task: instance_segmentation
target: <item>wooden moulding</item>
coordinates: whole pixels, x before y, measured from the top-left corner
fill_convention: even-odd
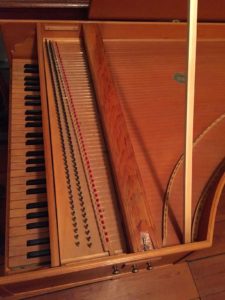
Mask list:
[[[223,173],[223,174],[219,181],[217,185],[214,193],[214,197],[212,197],[212,201],[210,207],[210,208],[206,207],[206,212],[204,212],[202,219],[203,225],[204,223],[204,216],[206,213],[206,216],[209,215],[207,230],[206,229],[207,235],[207,240],[211,242],[212,245],[213,240],[213,236],[214,232],[215,222],[217,210],[219,203],[220,198],[222,193],[225,186],[225,173]],[[209,212],[207,212],[207,208],[208,208]]]
[[[147,268],[147,262],[153,267],[157,267],[161,265],[165,265],[169,263],[179,261],[185,255],[192,251],[202,249],[208,247],[209,243],[204,241],[196,243],[170,247],[163,249],[158,249],[154,251],[123,255],[119,257],[106,258],[96,261],[92,261],[85,264],[78,263],[75,265],[62,266],[43,270],[11,275],[0,278],[0,296],[5,297],[11,293],[11,295],[16,295],[18,300],[27,297],[55,291],[82,285],[120,277],[125,274],[129,273],[132,274],[132,267],[134,266],[141,270]],[[119,270],[119,274],[114,276],[113,272],[115,267]]]
[[[44,147],[46,170],[46,180],[48,201],[49,223],[50,246],[51,250],[51,266],[60,266],[59,255],[59,251],[57,221],[56,209],[55,198],[55,192],[54,181],[52,171],[53,173],[52,151],[50,131],[49,114],[47,96],[46,91],[45,74],[44,65],[43,46],[41,30],[41,26],[39,23],[37,26],[37,33],[38,55],[39,72],[40,80],[40,84],[41,102],[43,122]]]
[[[95,89],[97,96],[97,100],[102,120],[114,173],[121,206],[126,226],[129,243],[132,251],[136,252],[145,250],[145,245],[150,239],[150,247],[157,247],[157,242],[155,236],[155,230],[152,218],[147,212],[146,205],[146,197],[141,176],[139,171],[134,152],[120,103],[120,99],[112,78],[104,50],[104,45],[98,25],[90,24],[83,25],[84,37],[87,53],[94,82]]]
[[[8,267],[8,263],[9,243],[9,215],[10,207],[9,203],[10,187],[10,171],[9,173],[11,162],[11,136],[12,124],[11,126],[12,120],[11,114],[12,108],[12,70],[11,68],[10,77],[10,84],[9,101],[9,105],[8,112],[9,110],[8,127],[8,147],[7,166],[7,176],[6,195],[6,202],[5,209],[6,207],[5,218],[5,249],[4,266],[4,270],[6,274],[9,270]]]

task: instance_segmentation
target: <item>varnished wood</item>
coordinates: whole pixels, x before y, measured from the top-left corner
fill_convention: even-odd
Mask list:
[[[196,299],[198,294],[193,282],[190,271],[187,265],[183,264],[175,266],[168,266],[160,269],[147,272],[148,271],[141,271],[133,276],[129,276],[105,282],[85,286],[67,290],[32,298],[32,300],[58,299],[63,298],[63,299],[80,298],[84,300],[93,300],[97,298],[100,299],[114,300],[118,299],[129,300],[140,299],[147,300],[151,298],[159,300],[173,299],[178,298]]]
[[[34,19],[38,20],[41,19],[47,20],[51,19],[55,20],[57,19],[62,20],[86,19],[87,17],[89,5],[89,0],[79,0],[65,1],[57,0],[53,1],[49,0],[47,1],[43,0],[33,1],[25,0],[21,1],[15,0],[10,1],[0,1],[0,19]]]
[[[190,263],[190,268],[194,278],[197,287],[200,292],[200,294],[201,298],[211,293],[211,294],[218,294],[222,291],[224,291],[224,287],[225,275],[224,271],[225,265],[225,255],[223,252],[223,254],[215,256],[207,260],[208,259],[202,259],[194,261]],[[219,295],[216,295],[215,299],[219,299]]]
[[[31,234],[37,237],[42,234],[48,239],[48,228],[36,228],[29,231],[26,224],[42,222],[48,222],[48,217],[46,216],[47,208],[39,209],[27,209],[27,204],[46,200],[46,193],[36,194],[27,194],[27,190],[30,188],[34,189],[45,188],[45,185],[38,185],[26,186],[27,178],[37,179],[37,177],[44,176],[41,171],[38,175],[34,172],[28,174],[25,169],[29,167],[26,163],[27,159],[26,152],[32,150],[43,150],[43,146],[30,146],[26,145],[25,133],[33,130],[25,127],[25,110],[28,108],[24,105],[25,99],[25,95],[30,93],[24,91],[24,65],[32,63],[35,64],[35,61],[28,59],[23,60],[14,58],[12,63],[11,84],[10,119],[9,146],[9,155],[7,193],[7,217],[6,224],[7,230],[5,252],[5,256],[6,260],[5,267],[6,272],[22,269],[23,270],[29,268],[30,265],[34,266],[44,262],[49,262],[49,255],[42,257],[29,258],[27,253],[39,251],[40,247],[36,245],[31,248],[26,246]],[[27,214],[35,214],[43,212],[46,217],[28,219]],[[14,204],[14,203],[24,199],[22,207]],[[18,109],[22,118],[17,119],[17,115]],[[50,246],[45,244],[43,248],[45,251]],[[23,180],[15,182],[18,177]],[[38,92],[32,94],[38,96]],[[14,245],[14,239],[18,241]],[[40,132],[41,128],[37,130]]]
[[[71,179],[73,186],[70,182],[69,188],[74,187],[73,193],[73,199],[77,199],[75,209],[76,216],[75,214],[76,221],[72,222],[73,215],[71,209],[68,188],[68,183],[69,178],[65,175],[63,160],[65,156],[61,142],[61,135],[59,121],[57,113],[57,107],[54,98],[57,99],[58,103],[64,99],[60,99],[60,95],[58,91],[55,92],[52,82],[56,81],[55,77],[51,77],[54,71],[51,68],[50,62],[48,63],[48,56],[44,43],[43,43],[45,59],[45,68],[48,78],[53,80],[47,80],[47,87],[49,106],[51,112],[50,119],[50,124],[51,128],[57,128],[58,130],[57,134],[52,132],[53,156],[53,168],[55,175],[56,198],[59,229],[59,236],[60,258],[61,263],[64,264],[77,259],[82,255],[86,256],[94,254],[98,256],[104,255],[104,253],[101,242],[100,237],[97,233],[97,226],[92,209],[89,216],[94,226],[90,228],[94,233],[95,239],[92,248],[89,249],[85,241],[85,235],[81,236],[80,231],[73,232],[78,229],[84,230],[79,202],[77,195],[75,182],[72,174]],[[73,148],[78,160],[77,165],[79,172],[80,179],[84,185],[82,190],[81,190],[84,196],[84,200],[89,202],[89,207],[91,210],[90,199],[90,195],[88,189],[87,183],[84,179],[85,176],[82,164],[76,139],[73,135],[74,144],[73,142]],[[72,164],[66,166],[71,169],[73,168]],[[67,141],[66,134],[64,138],[65,144]],[[65,231],[70,237],[68,240]],[[65,220],[65,215],[70,216]],[[74,238],[77,233],[77,239]],[[68,149],[68,145],[64,147]],[[72,225],[75,223],[75,227]],[[71,129],[72,131],[72,124]]]
[[[159,232],[161,228],[161,212],[163,201],[162,196],[167,188],[168,179],[176,165],[174,158],[179,159],[183,151],[184,129],[183,125],[184,115],[185,84],[181,84],[171,78],[175,70],[185,70],[185,42],[172,40],[162,41],[149,38],[141,41],[137,38],[133,39],[120,39],[120,33],[117,31],[117,38],[108,38],[104,29],[104,43],[113,76],[121,95],[121,100],[129,131],[144,183],[153,219]],[[223,68],[220,60],[208,59],[204,66],[205,56],[209,55],[208,49],[212,49],[210,56],[223,55],[218,42],[207,41],[200,38],[197,55],[198,59],[196,79],[196,97],[194,139],[200,138],[196,147],[194,159],[194,178],[199,178],[194,183],[193,207],[195,207],[197,198],[199,198],[200,191],[207,182],[206,178],[212,173],[212,168],[216,168],[224,154],[223,137],[222,139],[224,122],[222,118],[224,110],[224,105],[219,92],[222,88],[222,81],[218,81],[209,69],[215,70],[215,63],[219,69],[221,65],[221,76]],[[170,243],[173,244],[182,241],[182,224],[180,223],[178,215],[184,211],[179,208],[183,201],[178,201],[181,196],[180,192],[171,197],[172,209],[169,219],[173,226],[178,239],[176,239],[170,226]],[[213,93],[214,101],[211,105],[215,107],[212,111],[205,105],[210,93],[210,84],[217,86],[216,90],[218,94]],[[209,144],[219,149],[210,156]],[[168,155],[168,149],[173,149],[174,157]],[[179,178],[183,181],[183,171],[181,167]],[[158,90],[158,82],[162,83],[159,94]],[[204,161],[205,156],[209,157],[206,165]],[[204,113],[207,118],[199,117]],[[208,143],[212,137],[214,142]],[[185,38],[185,30],[182,34]],[[199,163],[203,167],[197,167]],[[202,187],[199,185],[201,179]],[[121,32],[122,37],[125,32]],[[141,53],[139,57],[136,53]],[[179,227],[175,224],[179,222]],[[208,144],[207,148],[204,144]]]
[[[68,1],[54,0],[55,1],[47,0],[42,0],[30,1],[24,0],[20,1],[16,0],[12,0],[8,1],[1,1],[0,6],[2,8],[14,8],[12,7],[20,8],[24,8],[29,7],[36,8],[40,7],[45,8],[52,8],[56,7],[63,8],[71,8],[78,7],[76,8],[83,7],[88,7],[89,3],[89,0],[73,0]]]
[[[155,238],[154,225],[150,213],[147,215],[145,192],[133,149],[127,129],[122,110],[118,94],[112,78],[106,57],[104,53],[104,46],[99,28],[95,25],[84,25],[84,35],[87,52],[94,81],[97,95],[97,99],[102,118],[112,162],[116,179],[116,183],[118,188],[119,197],[125,220],[130,244],[132,251],[141,251],[146,247],[152,249],[152,244],[157,248],[157,242]],[[142,240],[146,238],[146,246]]]
[[[15,24],[6,22],[6,23],[1,24],[1,30],[3,33],[4,38],[4,42],[6,46],[6,50],[8,51],[7,55],[8,55],[10,62],[11,62],[12,57],[16,56],[15,57],[23,59],[33,59],[37,57],[37,47],[35,35],[36,33],[36,27],[35,23],[31,22],[29,28],[26,24],[22,23],[19,26]]]
[[[183,146],[180,132],[183,132],[185,84],[184,86],[172,79],[175,72],[185,70],[185,24],[113,23],[98,23],[102,37],[101,43],[109,72],[118,93],[126,126],[134,151],[147,194],[147,213],[154,211],[153,218],[157,225],[157,239],[161,242],[160,238],[163,198],[172,170],[183,154]],[[96,257],[84,255],[82,259],[64,260],[65,266],[51,268],[42,266],[40,270],[14,274],[0,278],[1,295],[17,294],[20,298],[113,278],[119,278],[131,272],[134,264],[140,269],[146,269],[148,262],[154,267],[178,261],[192,251],[206,248],[211,245],[217,206],[224,184],[223,180],[214,185],[215,192],[209,202],[207,214],[203,212],[203,217],[210,221],[206,230],[207,235],[199,242],[195,242],[185,245],[181,245],[176,231],[170,226],[168,231],[170,238],[167,246],[152,250],[143,252]],[[223,63],[224,45],[224,25],[201,24],[199,28],[199,64],[197,68],[197,94],[195,127],[194,132],[195,139],[204,136],[196,145],[196,162],[194,166],[198,169],[195,189],[194,206],[198,203],[202,190],[206,185],[210,176],[215,169],[224,152],[223,125],[222,121],[217,123],[218,127],[212,125],[219,118],[224,111],[223,92],[223,84],[224,68]],[[12,130],[13,145],[10,149],[12,154],[13,172],[9,178],[13,183],[11,208],[16,211],[10,211],[14,217],[13,225],[17,225],[25,216],[25,206],[30,199],[40,201],[40,197],[25,198],[23,185],[27,177],[19,168],[24,166],[24,161],[20,160],[24,150],[19,144],[25,140],[21,133],[24,128],[21,115],[24,106],[18,103],[12,115],[18,130]],[[67,52],[63,49],[65,41],[60,35],[65,34],[65,38],[82,41],[80,34],[81,22],[69,22],[65,24],[54,22],[40,23],[39,33],[48,39],[52,39],[58,42],[62,52],[63,62],[66,67],[65,75],[71,74],[70,83],[72,92],[74,96],[83,98],[85,103],[85,82],[87,75],[80,75],[78,66],[80,86],[76,91],[75,84],[79,77],[69,60],[74,57],[76,52],[73,47]],[[145,129],[138,133],[143,135],[147,144],[146,153],[153,155],[157,166],[162,172],[159,177],[163,184],[160,197],[151,196],[156,186],[148,181],[155,172],[145,173],[147,164],[142,162],[139,148],[140,143],[136,137],[129,114],[131,110],[135,112],[135,125],[143,125]],[[9,54],[14,47],[14,60],[17,55],[23,57],[35,55],[32,39],[35,35],[35,30],[30,34],[28,29],[29,22],[22,22],[21,37],[15,37],[16,33],[12,34],[12,40],[8,39]],[[10,227],[7,234],[14,237],[11,241],[10,262],[15,263],[26,261],[22,253],[27,248],[21,245],[25,231],[24,225],[18,229]],[[178,197],[171,197],[176,219],[182,223],[183,212],[179,205],[180,193],[180,184],[172,186],[178,191]],[[58,172],[57,187],[63,183],[62,162],[58,159],[60,155],[59,146],[55,148],[49,143],[56,153],[55,164],[58,164]],[[52,98],[53,94],[48,67],[45,67],[46,73],[41,82],[43,90],[48,89],[48,97]],[[85,116],[90,117],[90,106],[87,110],[81,106],[81,111],[84,117],[81,121],[85,122]],[[34,232],[29,238],[45,237],[45,231]],[[166,169],[164,159],[170,155],[174,155]],[[48,62],[45,54],[40,54],[40,64]],[[38,42],[42,53],[44,39],[39,35]],[[98,158],[93,163],[94,167],[99,166],[103,161]],[[176,178],[182,179],[182,163]],[[7,28],[16,28],[17,23],[12,22],[13,26],[5,25],[5,33]],[[14,92],[23,97],[18,84]],[[115,268],[119,270],[122,275],[113,275]],[[95,118],[91,117],[87,122],[88,128]],[[90,144],[96,139],[96,134],[90,137]],[[62,224],[66,216],[70,216],[68,212],[62,216]],[[50,177],[54,168],[49,166]],[[171,106],[171,99],[175,100],[175,105]],[[213,157],[206,158],[209,153],[213,153]],[[22,43],[29,46],[23,50]],[[22,81],[17,72],[18,82]],[[19,255],[14,258],[17,248]],[[208,98],[213,99],[208,106]],[[57,139],[57,131],[52,139]],[[169,227],[172,220],[169,215]],[[87,48],[95,45],[90,43]],[[205,168],[197,167],[204,164]],[[42,210],[34,209],[35,213]],[[176,131],[170,130],[170,125]],[[160,81],[160,94],[158,87]],[[216,150],[212,151],[212,145]],[[76,156],[80,155],[78,150]],[[54,108],[49,111],[54,112]],[[152,140],[153,145],[149,144]]]
[[[166,1],[162,0],[155,2],[144,0],[134,1],[124,0],[116,3],[112,0],[92,0],[90,9],[89,14],[89,18],[95,20],[135,20],[158,21],[179,20],[183,21],[187,20],[188,11],[187,6],[188,1],[183,1],[175,0],[164,2]],[[225,20],[225,0],[218,0],[214,3],[210,0],[199,0],[199,13],[198,17],[200,21],[211,22],[221,22]]]
[[[44,140],[45,156],[47,165],[46,170],[46,177],[48,189],[47,188],[48,197],[49,221],[50,219],[49,226],[50,233],[51,255],[51,264],[54,268],[54,266],[59,266],[60,264],[59,251],[58,238],[57,217],[56,213],[55,194],[55,189],[52,174],[53,163],[52,160],[52,153],[48,150],[51,149],[51,134],[50,132],[48,104],[47,100],[46,85],[44,74],[44,67],[43,60],[44,60],[42,48],[42,43],[41,28],[39,25],[37,28],[37,38],[39,42],[38,45],[38,56],[40,72],[41,92],[42,105],[42,109],[43,119],[46,120],[43,124]]]

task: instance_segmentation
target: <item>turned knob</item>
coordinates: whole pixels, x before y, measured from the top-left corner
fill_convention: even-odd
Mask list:
[[[138,269],[136,265],[133,265],[132,267],[132,271],[133,273],[137,273],[138,271]]]
[[[147,270],[152,270],[153,268],[152,264],[149,262],[147,262]]]
[[[119,274],[120,272],[116,264],[114,267],[113,265],[113,270],[112,274],[115,275]]]

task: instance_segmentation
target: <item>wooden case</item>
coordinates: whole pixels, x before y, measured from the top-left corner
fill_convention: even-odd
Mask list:
[[[45,152],[51,253],[51,265],[23,272],[8,269],[0,278],[0,295],[4,298],[16,296],[21,299],[27,297],[98,281],[116,278],[131,273],[134,277],[137,270],[148,272],[153,268],[170,263],[177,263],[191,252],[212,246],[216,210],[225,184],[224,167],[224,113],[225,109],[224,90],[225,69],[224,62],[224,53],[225,25],[221,23],[216,24],[204,23],[198,25],[197,61],[196,69],[196,97],[194,127],[193,196],[193,223],[195,227],[191,243],[183,244],[183,169],[185,102],[186,44],[187,28],[186,23],[117,22],[79,21],[7,21],[1,21],[1,27],[10,60],[38,60],[40,73]],[[133,167],[136,161],[141,182],[146,194],[144,202],[148,217],[151,213],[151,223],[155,237],[153,243],[154,249],[150,248],[144,251],[128,245],[127,250],[120,254],[71,262],[60,262],[58,240],[59,233],[56,222],[55,184],[53,160],[51,131],[49,127],[48,96],[44,52],[46,39],[60,40],[65,39],[79,39],[85,44],[97,98],[103,99],[98,105],[109,151],[116,184],[119,194],[124,187],[129,186],[125,181],[120,188],[120,182]],[[123,129],[122,138],[126,141],[123,156],[120,163],[129,156],[132,162],[126,161],[125,169],[118,173],[118,169],[122,168],[114,155],[120,151],[115,144],[122,143],[114,129],[115,121],[108,125],[103,112],[108,113],[104,100],[106,96],[111,99],[119,97],[122,111],[122,119],[119,130]],[[128,212],[124,222],[125,232],[129,224],[128,219],[135,220],[138,215],[138,204],[129,203],[127,208],[122,210]],[[123,234],[128,244],[133,245],[133,236],[129,231]],[[105,66],[99,66],[102,60],[107,62]],[[131,189],[135,188],[136,182],[134,180]],[[133,152],[125,151],[132,148]],[[113,112],[114,106],[108,112]]]

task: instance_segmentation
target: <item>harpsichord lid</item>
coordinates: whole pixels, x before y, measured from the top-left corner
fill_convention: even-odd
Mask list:
[[[187,0],[122,0],[118,1],[112,0],[92,0],[90,9],[89,14],[89,18],[97,20],[101,19],[110,20],[139,20],[160,21],[181,20],[186,20],[187,12]],[[198,17],[199,21],[215,21],[217,22],[221,21],[225,21],[225,0],[199,0],[199,12]]]

